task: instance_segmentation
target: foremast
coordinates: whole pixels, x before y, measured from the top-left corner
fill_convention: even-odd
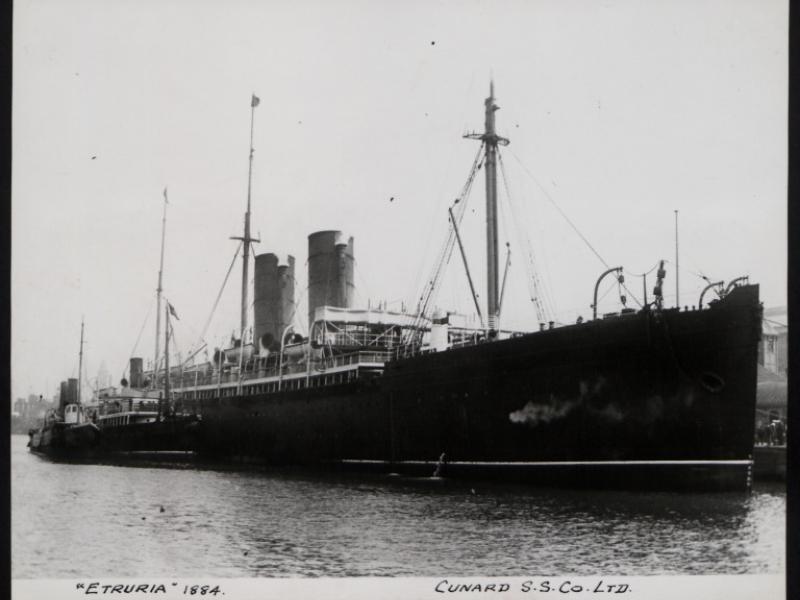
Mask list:
[[[497,135],[495,128],[495,113],[500,107],[495,103],[493,79],[490,83],[490,95],[485,101],[485,131],[481,133],[471,133],[464,136],[465,138],[482,140],[485,145],[485,156],[484,160],[486,192],[487,270],[487,321],[490,337],[495,337],[497,333],[500,307],[499,296],[498,231],[497,204],[497,181],[496,170],[498,145],[507,146],[510,140]]]
[[[253,143],[254,119],[254,109],[260,104],[260,99],[253,93],[251,100],[251,120],[247,198],[247,205],[244,217],[244,228],[242,237],[233,237],[229,239],[240,240],[243,245],[243,262],[241,292],[240,337],[241,350],[242,354],[244,350],[244,337],[248,321],[249,264],[250,250],[250,244],[261,240],[252,237],[250,232],[251,210],[252,172],[254,150]]]

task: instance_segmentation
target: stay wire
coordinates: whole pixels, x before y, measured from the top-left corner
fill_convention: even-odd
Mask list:
[[[642,273],[636,273],[626,270],[628,269],[623,269],[624,273],[632,277],[642,277],[650,274],[655,270],[656,270],[660,262],[659,260],[650,270]]]
[[[354,268],[356,276],[360,279],[360,283],[363,285],[368,299],[372,297],[370,291],[370,287],[359,266],[358,261],[354,259]],[[360,290],[361,286],[356,287],[356,293],[361,296]],[[362,305],[366,304],[362,295],[361,301]]]
[[[715,278],[710,278],[702,273],[682,266],[679,270],[683,273],[693,275],[707,282],[707,283],[711,283]],[[664,259],[664,264],[674,265],[674,261],[668,259]]]
[[[538,180],[524,165],[516,154],[512,150],[508,150],[517,161],[525,172],[529,175],[534,182],[539,188],[548,200],[556,209],[570,226],[601,262],[606,268],[610,268],[608,264],[588,240],[580,231],[553,199],[544,187]]]
[[[525,264],[525,268],[528,276],[528,285],[531,298],[537,312],[537,316],[540,321],[548,321],[554,313],[552,302],[549,298],[545,286],[543,286],[537,275],[535,254],[531,243],[529,237],[524,235],[520,230],[522,221],[519,217],[515,209],[515,205],[512,201],[503,159],[502,154],[498,151],[499,164],[507,199],[511,208],[517,232],[517,236],[521,244],[524,242],[528,255],[528,260]]]
[[[512,228],[508,224],[509,218],[506,213],[504,202],[498,202],[498,206],[505,239],[505,248],[506,248],[503,271],[504,275],[503,279],[500,283],[500,298],[503,298],[507,281],[508,273],[512,265],[510,258],[511,245],[510,240]],[[511,218],[516,222],[515,216],[511,202],[510,194],[508,191],[508,187],[506,184],[506,200],[512,214]],[[498,304],[500,311],[499,315],[502,322],[502,303]],[[498,158],[501,156],[498,150]],[[504,268],[507,263],[508,269]],[[521,241],[515,240],[519,243]],[[501,163],[502,170],[502,160]]]
[[[192,349],[188,354],[192,354],[194,350],[204,339],[214,314],[233,268],[239,253],[242,247],[242,242],[240,242],[235,252],[232,260],[221,287],[218,293],[208,318],[203,328],[201,335],[195,344],[193,344]]]
[[[532,173],[525,166],[513,150],[509,151],[521,167],[531,178],[544,195],[575,232],[607,269],[610,268],[608,264],[594,247],[569,218],[553,199],[544,187]],[[622,285],[631,298],[641,307],[643,306],[632,292],[623,283]]]
[[[134,345],[130,353],[129,358],[134,356],[135,353],[142,335],[148,320],[154,304],[154,301],[151,301],[143,323]],[[129,362],[127,362],[122,370],[123,378],[127,372]]]
[[[606,290],[598,300],[598,304],[614,289],[614,285],[615,281],[611,280],[613,281],[610,281],[608,286]],[[617,287],[619,287],[619,283],[617,281]]]
[[[429,224],[425,238],[425,244],[416,267],[412,273],[413,277],[407,288],[415,293],[424,288],[423,279],[426,273],[425,269],[428,264],[425,256],[430,256],[432,241],[436,241],[435,229],[436,216],[440,214],[444,198],[443,190],[447,184],[448,175],[456,153],[455,146],[451,146],[451,150],[447,156],[446,163],[436,189],[436,197],[440,198],[439,202],[431,203],[431,212],[426,215],[420,214],[417,218],[419,226]],[[461,120],[464,124],[463,130],[467,132],[467,115],[472,112],[471,102],[462,101],[460,109]],[[474,67],[467,88],[461,98],[469,98],[473,87],[475,76]],[[408,304],[409,308],[414,306],[414,302],[418,301],[419,295],[411,298]]]
[[[643,308],[644,306],[625,284],[626,283],[621,283],[622,288],[625,290],[628,298],[632,298],[640,308]]]
[[[782,323],[778,321],[776,321],[772,319],[766,318],[762,318],[765,322],[782,327],[787,327],[786,323]]]
[[[449,226],[448,234],[441,248],[431,276],[426,282],[424,288],[419,296],[417,307],[417,314],[414,325],[416,330],[426,318],[428,308],[431,302],[435,302],[435,298],[445,266],[449,263],[455,243],[455,234],[454,225],[448,217]],[[476,176],[482,162],[482,156],[484,148],[483,142],[477,152],[469,176],[456,200],[454,213],[455,221],[460,223],[466,209],[467,200]]]

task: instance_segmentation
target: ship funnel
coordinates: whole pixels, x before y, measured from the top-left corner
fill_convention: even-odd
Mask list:
[[[131,357],[129,363],[129,379],[131,388],[139,388],[143,387],[143,359],[138,357]]]
[[[295,260],[292,255],[280,257],[272,253],[268,253],[255,256],[254,313],[254,340],[261,341],[268,335],[273,339],[279,339],[288,325],[293,322],[295,309],[295,276],[294,272]]]
[[[354,237],[347,237],[340,231],[330,230],[315,232],[308,236],[308,296],[309,328],[313,324],[315,311],[318,307],[327,306],[342,308],[351,308],[355,292],[354,275]]]
[[[67,381],[67,400],[64,404],[72,404],[77,403],[78,399],[78,380],[75,378],[69,378]]]
[[[59,412],[63,411],[63,409],[69,402],[69,396],[68,385],[67,381],[60,381],[59,404]]]

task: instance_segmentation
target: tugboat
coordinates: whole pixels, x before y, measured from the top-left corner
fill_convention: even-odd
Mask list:
[[[98,447],[101,436],[100,428],[88,416],[81,402],[81,379],[83,352],[84,323],[82,321],[79,360],[79,379],[70,379],[62,384],[59,406],[46,414],[40,427],[29,431],[29,441],[28,446],[33,452],[54,456],[66,456],[90,454]]]

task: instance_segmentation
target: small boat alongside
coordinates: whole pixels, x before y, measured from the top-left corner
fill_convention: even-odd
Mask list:
[[[172,404],[164,400],[162,392],[140,389],[130,386],[100,390],[93,416],[102,433],[102,438],[98,448],[102,454],[125,452],[164,452],[189,451],[193,445],[192,434],[200,420],[195,414],[178,412]]]
[[[47,414],[40,428],[30,430],[29,448],[35,452],[59,458],[103,458],[114,454],[146,451],[155,453],[164,452],[189,451],[193,445],[193,435],[200,418],[194,414],[179,411],[169,402],[164,399],[163,391],[148,389],[132,385],[125,380],[120,388],[111,387],[101,390],[86,403],[70,402],[69,390],[72,386],[67,382],[67,393],[62,394],[63,405]]]
[[[79,404],[70,403],[65,406],[62,411],[55,409],[49,412],[45,417],[40,427],[29,431],[29,448],[35,452],[51,455],[78,455],[89,454],[98,447],[101,436],[100,428],[94,423],[86,420],[84,412]]]
[[[97,424],[90,419],[81,402],[81,383],[80,378],[70,379],[62,385],[62,391],[58,407],[50,411],[46,414],[40,427],[30,430],[28,447],[34,452],[56,456],[63,456],[91,454],[100,444],[101,432]],[[84,325],[82,321],[79,360],[79,375],[82,370]]]

